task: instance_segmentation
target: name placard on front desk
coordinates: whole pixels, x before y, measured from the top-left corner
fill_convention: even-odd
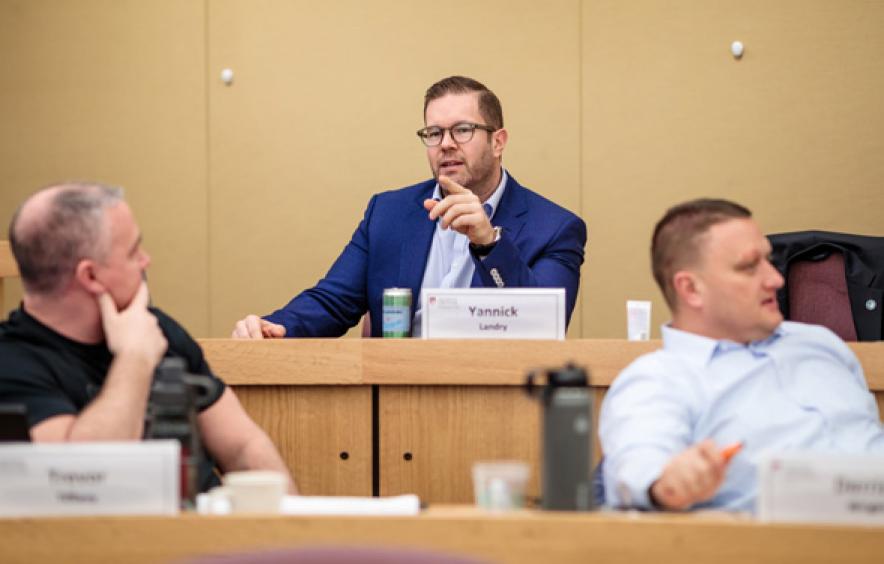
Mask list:
[[[870,524],[884,525],[884,455],[841,455],[802,453],[767,455],[759,464],[759,479],[758,518],[764,521],[791,521]]]
[[[561,288],[523,288],[517,289],[471,288],[467,289],[424,289],[422,293],[422,338],[537,339],[565,339],[565,291]]]
[[[97,515],[114,515],[177,514],[179,510],[180,442],[171,440],[136,442],[110,442],[44,443],[40,444],[14,443],[0,445],[0,516]]]

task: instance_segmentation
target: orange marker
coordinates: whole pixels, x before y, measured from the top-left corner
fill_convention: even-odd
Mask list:
[[[740,441],[724,447],[721,451],[721,454],[726,464],[742,449],[744,445],[744,441]]]

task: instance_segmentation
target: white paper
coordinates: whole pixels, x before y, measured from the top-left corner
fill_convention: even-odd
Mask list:
[[[391,497],[354,497],[332,496],[286,496],[280,506],[280,513],[288,515],[324,515],[347,516],[406,516],[417,515],[420,510],[419,497],[413,494]],[[216,488],[213,492],[197,495],[197,509],[199,513],[206,514],[226,515],[232,513],[229,499],[225,496],[222,488]]]
[[[175,440],[127,442],[21,443],[0,445],[0,516],[95,515],[115,515],[178,514],[180,501],[180,444]]]
[[[398,515],[402,516],[417,515],[420,510],[419,496],[412,494],[390,497],[353,497],[331,496],[286,496],[281,505],[281,513],[289,515],[363,515],[386,516]]]
[[[761,460],[759,466],[758,518],[763,521],[785,521],[874,524],[884,525],[884,455],[843,455],[803,453],[768,455]]]
[[[422,338],[527,339],[554,339],[563,340],[565,336],[565,291],[561,288],[472,288],[468,289],[423,289],[422,294]]]

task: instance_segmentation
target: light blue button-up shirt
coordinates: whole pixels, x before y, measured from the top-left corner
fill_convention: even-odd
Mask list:
[[[785,321],[769,338],[746,345],[727,341],[717,341],[666,326],[662,327],[664,348],[638,358],[619,375],[606,395],[601,411],[599,433],[605,455],[604,474],[606,500],[609,505],[650,507],[648,490],[671,458],[692,445],[710,437],[720,447],[742,440],[745,447],[730,461],[724,483],[712,499],[697,506],[753,511],[757,494],[757,461],[764,452],[811,451],[834,453],[884,453],[884,432],[873,395],[869,392],[860,363],[843,341],[823,327]]]
[[[475,269],[469,249],[469,237],[451,229],[443,229],[438,221],[437,222],[421,286],[421,292],[415,305],[415,311],[412,327],[412,337],[421,337],[422,313],[421,309],[423,288],[470,288]],[[490,220],[492,219],[504,192],[508,176],[505,170],[501,168],[501,179],[496,189],[483,205]],[[437,182],[432,198],[439,200],[442,198],[441,188]]]

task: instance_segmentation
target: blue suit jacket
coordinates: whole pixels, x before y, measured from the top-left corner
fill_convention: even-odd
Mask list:
[[[416,185],[375,195],[371,198],[364,216],[349,242],[324,278],[316,286],[301,293],[282,308],[264,318],[283,325],[288,337],[338,337],[358,323],[367,310],[371,315],[371,336],[382,336],[382,294],[386,287],[410,288],[414,301],[418,298],[435,227],[423,205],[424,200],[432,196],[436,181],[429,180]],[[519,184],[511,175],[491,223],[502,228],[501,239],[483,261],[474,257],[475,270],[472,287],[497,287],[491,273],[495,268],[505,287],[563,287],[566,291],[566,316],[569,321],[575,304],[586,239],[586,226],[579,217]]]

